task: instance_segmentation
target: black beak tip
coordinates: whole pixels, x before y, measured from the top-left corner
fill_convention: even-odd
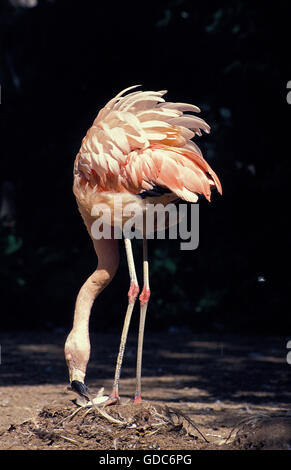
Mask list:
[[[89,400],[88,394],[89,395],[90,393],[88,387],[83,383],[79,381],[75,380],[74,379],[71,383],[71,388],[80,395],[80,396],[85,397]]]

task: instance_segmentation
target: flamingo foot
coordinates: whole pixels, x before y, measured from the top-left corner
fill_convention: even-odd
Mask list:
[[[136,404],[141,402],[142,400],[141,394],[139,394],[135,395],[135,397],[133,403]]]
[[[104,407],[107,406],[115,405],[120,403],[120,397],[118,393],[118,391],[114,390],[112,392],[105,403],[104,402]]]

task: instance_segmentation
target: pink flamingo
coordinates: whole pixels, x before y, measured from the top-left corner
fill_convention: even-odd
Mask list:
[[[69,372],[70,382],[73,389],[88,399],[90,395],[84,381],[90,354],[89,319],[92,306],[95,299],[114,277],[119,263],[118,241],[114,239],[94,239],[91,233],[91,227],[95,219],[92,213],[92,207],[104,203],[113,208],[114,197],[118,194],[125,203],[132,202],[145,205],[148,200],[164,204],[179,199],[196,203],[199,194],[203,194],[210,202],[211,187],[215,187],[222,194],[220,181],[203,157],[199,148],[191,139],[203,130],[209,134],[210,128],[206,122],[194,115],[182,112],[200,112],[199,108],[191,104],[166,102],[162,97],[167,91],[136,91],[124,94],[137,86],[133,86],[124,90],[107,103],[97,116],[82,143],[75,160],[73,189],[81,215],[93,242],[94,248],[98,258],[98,266],[81,288],[76,301],[73,325],[65,344],[65,356]],[[129,271],[130,283],[128,294],[128,302],[117,360],[113,388],[106,405],[119,403],[119,387],[120,373],[131,316],[139,291],[130,238],[124,240]],[[139,297],[140,305],[140,320],[138,338],[135,402],[141,402],[141,375],[143,342],[145,319],[150,293],[146,236],[143,240],[143,288]]]

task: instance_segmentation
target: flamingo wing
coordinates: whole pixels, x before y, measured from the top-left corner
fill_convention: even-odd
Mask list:
[[[218,191],[222,192],[220,181],[215,173],[203,157],[199,148],[191,139],[203,131],[209,134],[210,128],[206,121],[188,112],[200,112],[199,108],[191,104],[166,102],[163,97],[166,91],[132,91],[123,95],[137,86],[123,90],[111,100],[101,109],[83,141],[76,159],[75,170],[75,176],[80,184],[89,184],[98,192],[126,192],[143,195],[145,191],[152,191],[161,188],[164,193],[167,189],[186,201],[197,202],[198,194],[202,194],[210,201],[211,187],[216,187]]]

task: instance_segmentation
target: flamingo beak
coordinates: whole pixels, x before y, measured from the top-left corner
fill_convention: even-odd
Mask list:
[[[84,397],[89,401],[90,401],[90,393],[88,387],[84,384],[85,374],[85,373],[73,366],[72,356],[68,353],[66,356],[67,367],[68,365],[69,376],[71,387],[79,396]]]
[[[91,397],[88,387],[82,382],[77,380],[73,380],[71,383],[71,388],[82,397],[85,397],[89,402],[90,400],[90,395]]]

